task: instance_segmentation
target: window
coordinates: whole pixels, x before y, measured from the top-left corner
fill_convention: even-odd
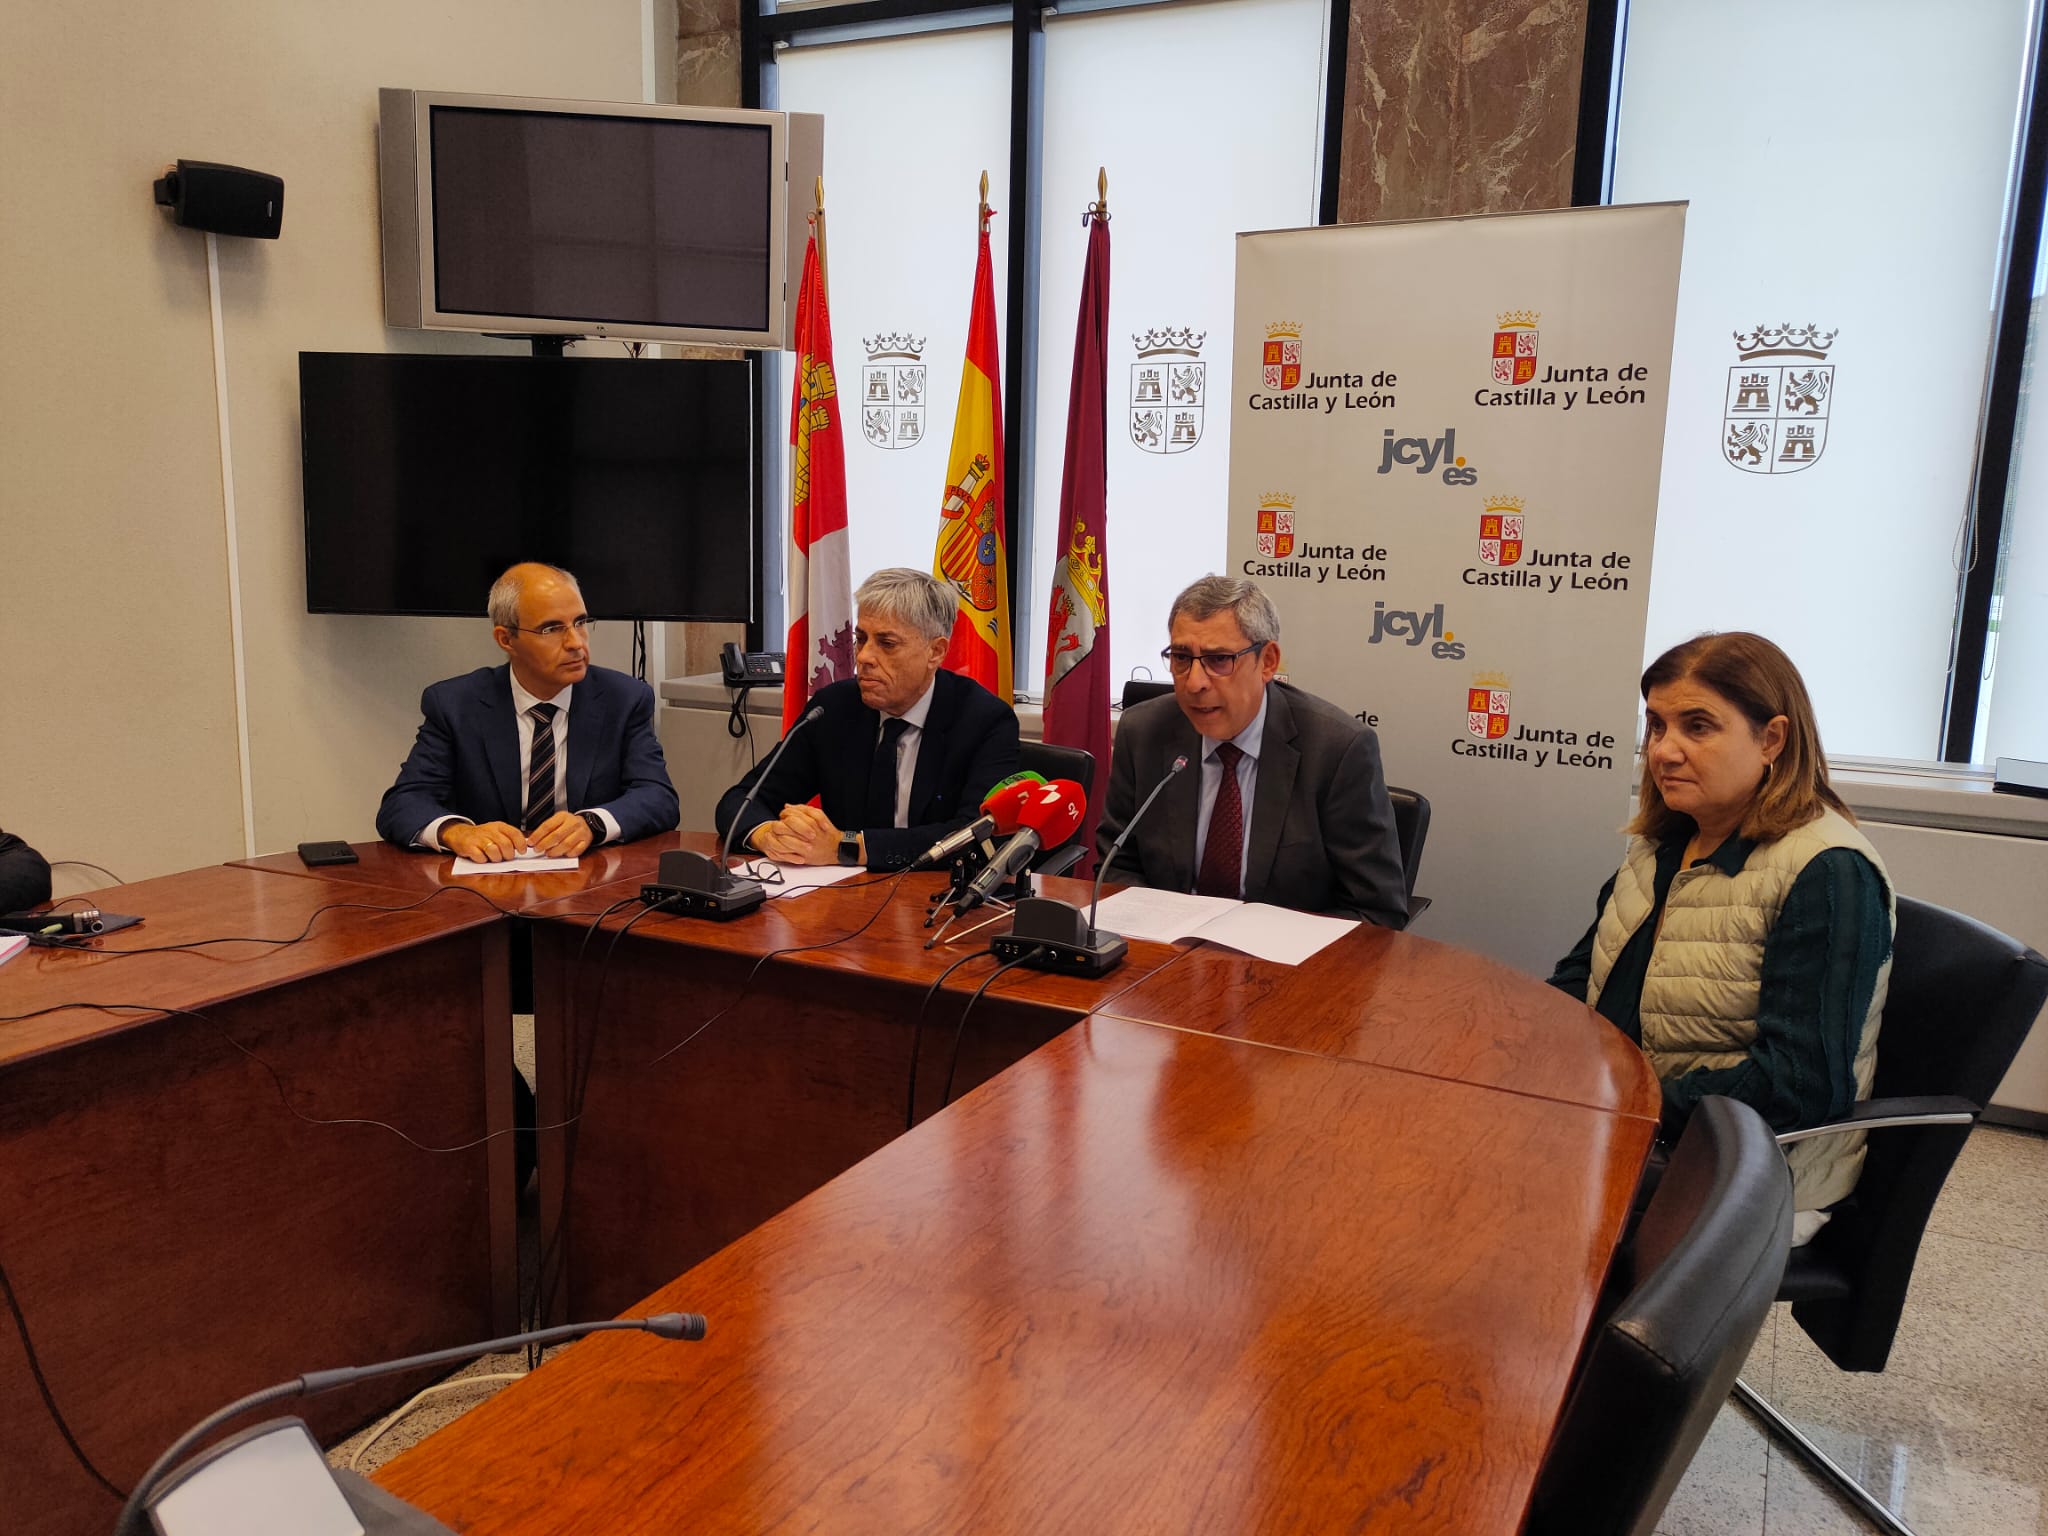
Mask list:
[[[1331,0],[1180,0],[1138,6],[1087,0],[1049,16],[1029,4],[919,6],[917,16],[873,20],[874,6],[785,7],[743,20],[775,47],[761,99],[784,110],[825,113],[828,255],[836,370],[848,402],[845,429],[854,580],[883,564],[930,568],[960,372],[973,267],[975,178],[988,169],[1006,412],[1016,689],[1041,694],[1052,571],[1067,549],[1057,514],[1084,238],[1081,214],[1107,167],[1113,248],[1108,372],[1109,546],[1113,677],[1156,674],[1167,605],[1182,585],[1224,563],[1235,232],[1312,224],[1334,192],[1319,173],[1320,149],[1334,129],[1324,98]],[[787,496],[771,490],[767,556],[771,635],[787,540]],[[787,368],[769,400],[772,443],[787,444]],[[1011,172],[1022,161],[1024,206],[1012,206]]]
[[[1702,629],[1752,628],[1781,642],[1810,686],[1831,755],[1940,758],[1980,431],[1997,430],[1986,408],[1987,360],[1998,320],[2018,105],[2031,61],[2029,0],[1991,0],[1933,11],[1916,0],[1738,0],[1706,8],[1690,0],[1626,0],[1610,201],[1690,200],[1646,649],[1649,656]],[[2018,710],[2048,707],[2048,687],[2036,667]],[[2040,534],[2014,540],[2012,573],[2040,556]]]

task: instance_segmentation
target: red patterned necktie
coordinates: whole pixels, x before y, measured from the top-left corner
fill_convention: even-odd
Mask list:
[[[1222,767],[1222,779],[1212,808],[1202,860],[1195,887],[1196,894],[1236,899],[1240,897],[1243,832],[1243,809],[1236,767],[1244,752],[1232,742],[1219,744],[1215,754]]]

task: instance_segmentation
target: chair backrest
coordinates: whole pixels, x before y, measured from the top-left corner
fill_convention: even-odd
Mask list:
[[[1629,1245],[1618,1254],[1608,1294],[1621,1296],[1590,1337],[1567,1405],[1538,1477],[1524,1536],[1649,1536],[1728,1394],[1772,1304],[1790,1247],[1793,1209],[1790,1174],[1767,1123],[1745,1104],[1710,1096],[1697,1105]]]
[[[1414,896],[1423,848],[1430,825],[1431,807],[1428,798],[1414,791],[1389,784],[1387,790],[1392,806],[1398,845],[1403,865],[1406,893],[1410,898]]]
[[[1084,794],[1091,803],[1095,800],[1094,778],[1095,762],[1093,754],[1085,749],[1026,740],[1019,743],[1020,770],[1038,773],[1048,780],[1062,778],[1071,779],[1080,785]]]
[[[1172,682],[1133,679],[1126,682],[1121,695],[1120,706],[1127,709],[1136,704],[1172,692]]]
[[[1954,1096],[1981,1110],[2005,1074],[2048,997],[2048,961],[2026,945],[1973,919],[1927,902],[1900,896],[1891,976],[1878,1036],[1873,1099]],[[1970,1128],[1935,1126],[1873,1131],[1855,1191],[1793,1262],[1784,1287],[1796,1320],[1842,1370],[1877,1371],[1887,1362],[1924,1227]]]

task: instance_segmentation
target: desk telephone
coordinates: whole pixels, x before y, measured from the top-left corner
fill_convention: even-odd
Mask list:
[[[721,668],[725,685],[729,688],[742,690],[765,685],[780,686],[784,680],[785,655],[781,652],[742,652],[737,643],[727,641],[722,650]]]

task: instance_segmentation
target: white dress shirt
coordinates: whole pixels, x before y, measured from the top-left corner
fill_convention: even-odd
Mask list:
[[[1242,840],[1239,862],[1239,888],[1236,894],[1242,899],[1248,858],[1253,806],[1259,755],[1267,712],[1267,695],[1262,695],[1261,705],[1252,722],[1231,741],[1243,754],[1235,767],[1241,802]],[[1194,867],[1199,878],[1212,813],[1221,787],[1223,766],[1217,754],[1220,742],[1204,737],[1202,752],[1202,774],[1197,824]]]
[[[554,802],[557,810],[572,809],[567,805],[568,721],[573,685],[563,687],[553,698],[544,700],[528,692],[508,668],[517,735],[518,779],[524,791],[527,766],[530,762],[535,725],[529,711],[543,702],[557,707],[549,724],[554,738]],[[448,851],[439,839],[440,829],[451,821],[472,822],[472,818],[453,814],[437,818],[423,829],[417,841],[435,851]],[[598,807],[594,812],[605,826],[605,836],[594,840],[592,847],[619,838],[620,826],[609,811]],[[514,818],[515,824],[523,813],[523,803]]]

